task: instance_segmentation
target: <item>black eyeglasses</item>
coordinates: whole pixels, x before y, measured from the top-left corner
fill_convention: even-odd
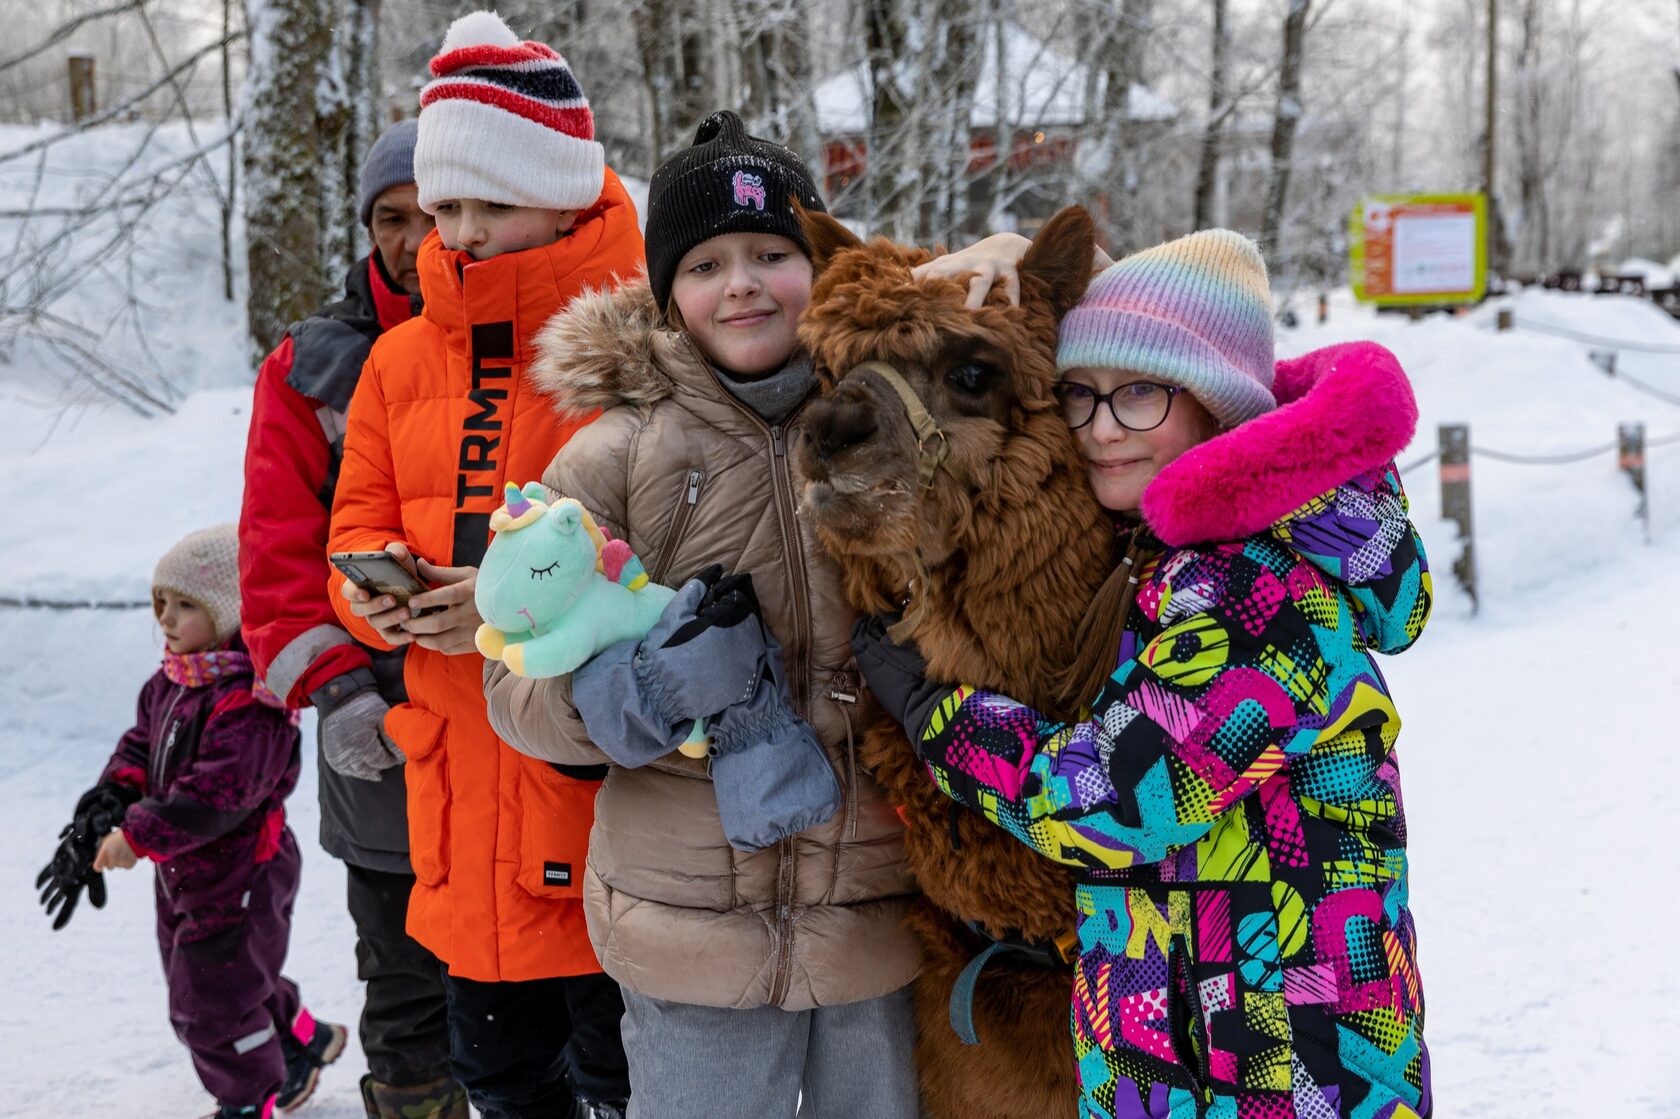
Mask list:
[[[1159,427],[1167,418],[1174,398],[1182,391],[1181,387],[1145,381],[1137,381],[1122,385],[1107,393],[1100,394],[1090,387],[1076,382],[1063,381],[1055,387],[1055,392],[1070,430],[1077,430],[1091,423],[1099,404],[1107,404],[1113,418],[1118,425],[1130,431],[1143,432]]]

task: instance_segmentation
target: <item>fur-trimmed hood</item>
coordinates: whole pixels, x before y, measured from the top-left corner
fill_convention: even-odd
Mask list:
[[[558,412],[580,414],[621,404],[651,404],[672,395],[675,387],[667,370],[672,354],[690,355],[691,349],[680,345],[680,335],[669,330],[655,302],[645,275],[615,290],[593,290],[582,293],[544,325],[534,339],[536,354],[528,375],[537,389],[551,398]]]
[[[1349,591],[1361,608],[1360,624],[1370,645],[1392,653],[1411,645],[1423,621],[1413,613],[1428,602],[1427,564],[1408,515],[1405,497],[1392,460],[1413,438],[1419,412],[1409,383],[1393,353],[1374,343],[1360,342],[1326,348],[1277,364],[1274,392],[1281,406],[1191,449],[1160,472],[1143,494],[1142,513],[1153,532],[1171,548],[1268,535],[1283,542]]]

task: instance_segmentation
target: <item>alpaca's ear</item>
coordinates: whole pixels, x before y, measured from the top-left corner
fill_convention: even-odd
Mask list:
[[[1082,206],[1071,206],[1057,213],[1042,229],[1023,258],[1020,267],[1021,277],[1036,276],[1045,286],[1053,313],[1058,320],[1082,297],[1091,278],[1095,232],[1091,216]]]
[[[801,226],[810,249],[814,275],[820,275],[836,255],[844,251],[861,247],[863,242],[837,219],[827,213],[808,210],[795,200],[794,205],[795,215]]]

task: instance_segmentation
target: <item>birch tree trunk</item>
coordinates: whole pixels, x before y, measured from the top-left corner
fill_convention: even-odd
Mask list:
[[[1295,137],[1303,112],[1300,96],[1305,34],[1311,0],[1290,0],[1284,23],[1283,48],[1278,99],[1271,140],[1271,168],[1263,216],[1261,244],[1275,278],[1283,257],[1280,238],[1291,175]]]

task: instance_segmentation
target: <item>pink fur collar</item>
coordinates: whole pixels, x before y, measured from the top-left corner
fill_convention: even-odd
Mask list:
[[[1303,504],[1360,473],[1391,460],[1411,441],[1419,415],[1411,387],[1395,356],[1377,343],[1356,342],[1323,349],[1277,364],[1273,392],[1281,406],[1192,449],[1165,468],[1144,491],[1142,517],[1161,540],[1171,547],[1243,538],[1263,531]]]

